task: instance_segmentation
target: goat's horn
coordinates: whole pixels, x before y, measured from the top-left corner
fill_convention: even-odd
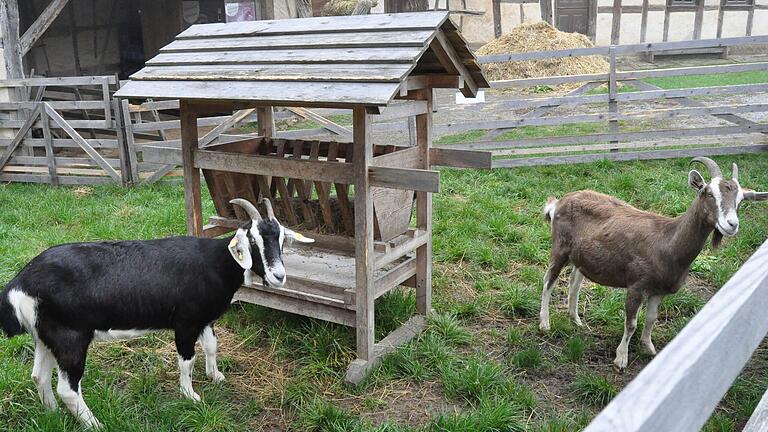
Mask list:
[[[732,179],[738,181],[738,176],[739,172],[738,171],[738,167],[736,163],[733,163],[732,166]]]
[[[269,219],[276,219],[274,213],[270,200],[266,198],[262,198],[261,201],[265,206],[267,211],[267,215]]]
[[[718,177],[722,178],[723,176],[721,171],[719,167],[716,162],[709,158],[705,157],[696,157],[691,160],[690,165],[694,162],[699,162],[706,166],[708,169],[712,178]]]
[[[229,201],[232,204],[238,205],[243,208],[252,220],[256,220],[258,221],[262,220],[262,218],[256,207],[248,201],[240,198],[236,198]]]

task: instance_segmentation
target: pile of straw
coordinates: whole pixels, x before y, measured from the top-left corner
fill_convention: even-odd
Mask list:
[[[352,15],[356,8],[360,5],[361,9],[355,14],[368,14],[371,8],[377,5],[377,0],[331,0],[325,4],[322,10],[322,16],[331,16]]]
[[[571,33],[561,32],[544,21],[532,23],[524,23],[514,28],[511,32],[489,42],[476,51],[476,55],[488,55],[517,52],[547,51],[564,49],[593,47],[592,42],[584,35],[577,33]],[[485,76],[489,81],[567,75],[573,75],[595,73],[606,73],[609,69],[609,64],[605,59],[599,56],[583,56],[531,61],[520,61],[486,64],[482,65],[482,69]],[[558,86],[558,89],[573,88],[580,86],[580,83]]]

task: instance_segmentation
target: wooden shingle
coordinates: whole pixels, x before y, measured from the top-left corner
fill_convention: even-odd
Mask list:
[[[446,11],[431,12],[330,17],[194,25],[180,34],[118,91],[117,97],[159,98],[198,100],[244,101],[293,106],[308,102],[315,106],[387,105],[401,90],[404,83],[423,62],[431,75],[460,76],[465,84],[464,93],[471,96],[477,88],[488,86],[465,42],[449,19]],[[435,49],[440,50],[443,61],[434,68]],[[437,44],[449,45],[444,51]]]

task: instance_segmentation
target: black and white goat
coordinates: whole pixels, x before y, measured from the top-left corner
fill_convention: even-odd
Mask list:
[[[723,236],[735,236],[740,226],[737,211],[743,200],[762,201],[768,200],[768,193],[743,189],[738,180],[738,166],[733,164],[732,179],[726,179],[715,162],[707,157],[696,157],[692,161],[703,163],[709,170],[712,179],[708,184],[697,170],[691,170],[688,175],[688,185],[697,191],[697,196],[684,214],[674,218],[639,210],[616,198],[588,190],[569,193],[559,200],[551,199],[544,208],[545,218],[552,223],[552,247],[548,270],[544,278],[540,316],[540,329],[547,332],[550,328],[549,309],[550,296],[562,268],[569,263],[573,264],[568,299],[568,312],[577,325],[581,325],[578,313],[579,288],[584,277],[603,285],[627,289],[624,335],[616,351],[615,366],[620,369],[626,368],[628,360],[628,344],[636,328],[638,309],[645,298],[646,304],[646,320],[641,339],[644,350],[653,355],[657,353],[650,337],[663,296],[676,293],[685,281],[691,264],[700,252],[711,233],[713,247],[717,247]]]
[[[52,371],[58,366],[57,392],[68,409],[85,427],[96,428],[101,426],[83,400],[80,382],[84,372],[87,350],[92,341],[123,339],[141,335],[153,330],[170,329],[174,331],[180,371],[180,386],[183,394],[196,401],[200,400],[191,383],[196,341],[200,341],[205,357],[206,375],[215,381],[225,380],[216,363],[217,342],[212,323],[223,314],[246,276],[252,271],[270,286],[282,286],[287,279],[282,260],[282,247],[286,238],[308,243],[313,241],[281,225],[275,218],[269,200],[263,200],[269,217],[263,220],[256,207],[246,200],[236,199],[230,202],[244,208],[251,220],[238,229],[234,237],[223,239],[181,237],[143,241],[114,241],[66,244],[52,247],[31,260],[10,282],[0,296],[0,327],[10,337],[26,332],[30,333],[36,345],[32,376],[43,405],[53,411],[57,405],[52,389]]]

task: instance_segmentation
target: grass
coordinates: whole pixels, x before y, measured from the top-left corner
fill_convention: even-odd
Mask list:
[[[410,343],[386,357],[364,384],[355,389],[342,384],[347,363],[355,356],[355,330],[252,305],[236,305],[216,324],[220,340],[219,364],[229,381],[214,385],[205,376],[200,355],[193,382],[205,403],[196,405],[180,398],[172,334],[165,332],[127,342],[94,345],[91,349],[83,385],[85,399],[109,430],[219,431],[282,430],[413,432],[485,430],[569,431],[581,429],[650,359],[641,355],[638,341],[643,322],[629,348],[631,369],[619,376],[609,368],[623,328],[624,291],[585,283],[579,304],[585,328],[574,327],[564,308],[567,272],[563,273],[552,298],[551,332],[544,334],[537,329],[541,281],[548,261],[550,230],[539,214],[548,195],[560,197],[567,191],[590,188],[614,195],[641,208],[671,215],[683,213],[695,194],[686,186],[687,160],[620,163],[600,162],[591,164],[488,171],[441,169],[442,193],[434,195],[434,310],[426,331]],[[0,186],[0,286],[4,285],[33,257],[53,244],[77,241],[151,238],[182,234],[185,230],[183,189],[177,182],[129,189],[109,186],[83,188],[14,184]],[[716,253],[707,247],[692,269],[697,283],[663,300],[653,338],[661,350],[704,304],[708,294],[720,287],[768,236],[768,220],[763,203],[744,203],[739,211],[741,230]],[[33,351],[28,335],[11,339],[0,338],[0,423],[5,430],[46,431],[79,430],[72,417],[63,410],[48,414],[42,409],[30,379]],[[768,384],[768,349],[761,348],[725,397],[704,430],[740,430]],[[377,300],[376,335],[379,339],[412,315],[416,301],[412,290],[395,290]],[[743,186],[768,190],[768,159],[763,154],[714,158],[724,167],[733,160],[739,163]],[[213,203],[204,199],[204,214],[213,214]]]

